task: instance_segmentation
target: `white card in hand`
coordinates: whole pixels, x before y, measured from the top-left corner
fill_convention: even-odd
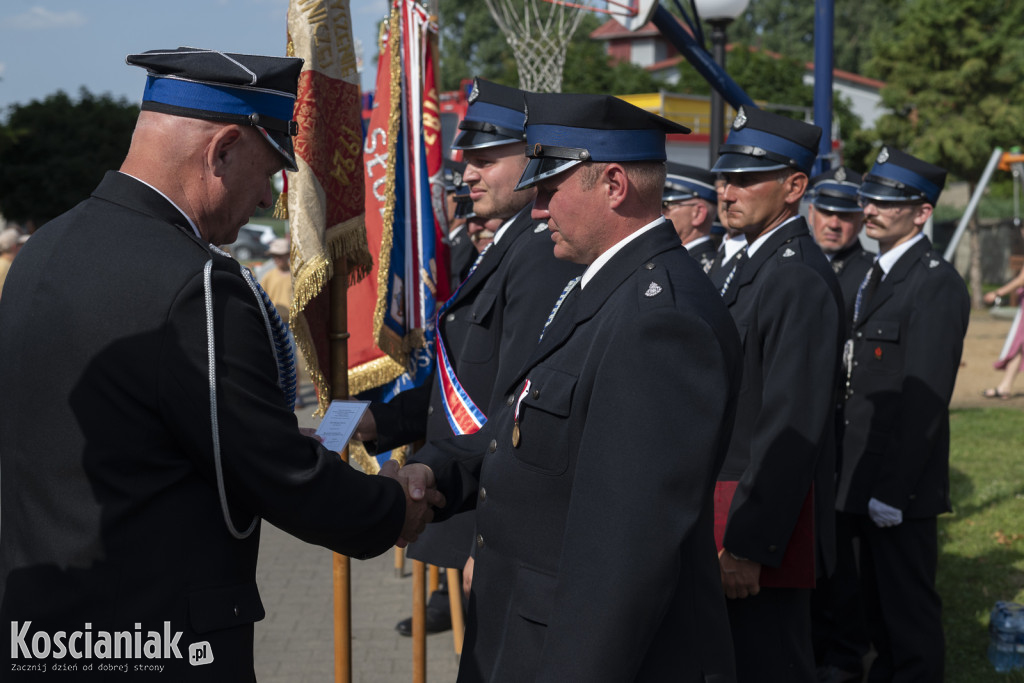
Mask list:
[[[316,432],[323,440],[323,446],[329,450],[339,452],[344,449],[355,430],[363,414],[369,405],[369,401],[347,400],[333,400],[330,404],[321,423]]]

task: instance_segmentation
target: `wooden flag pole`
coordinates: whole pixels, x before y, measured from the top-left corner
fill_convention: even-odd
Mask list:
[[[453,636],[453,644],[456,656],[461,656],[463,647],[465,626],[462,602],[463,598],[461,580],[459,570],[447,567],[446,571]]]
[[[426,564],[418,560],[413,560],[413,601],[412,626],[413,654],[413,683],[425,683],[426,679],[426,576]]]
[[[347,265],[344,259],[335,259],[332,279],[329,284],[330,308],[330,321],[329,326],[331,399],[348,399],[348,360],[347,301],[348,279]],[[352,683],[351,633],[351,592],[350,557],[335,553],[333,557],[335,683]],[[348,462],[348,448],[342,451],[341,457]]]

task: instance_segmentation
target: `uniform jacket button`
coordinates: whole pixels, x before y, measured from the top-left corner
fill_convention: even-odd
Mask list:
[[[453,313],[449,313],[446,317],[446,322],[451,322],[455,320],[455,314]]]
[[[492,439],[492,440],[489,445],[489,452],[495,452],[497,447],[497,443],[496,439]]]
[[[777,546],[775,545],[772,545],[768,546],[768,551],[771,553],[775,553],[777,550]]]
[[[233,608],[234,615],[236,616],[236,617],[240,615],[240,610],[238,606],[236,604]]]
[[[484,544],[484,540],[482,535],[478,534],[476,537],[476,544],[478,548],[482,548]]]
[[[480,501],[485,501],[487,496],[487,494],[485,488],[481,487],[480,491],[479,492],[479,497]]]
[[[434,406],[428,406],[428,416],[432,415],[434,411]]]
[[[515,399],[514,395],[510,395],[507,399],[506,404],[511,407],[514,403]]]
[[[532,393],[532,398],[534,399],[538,399],[540,394],[540,393],[539,389],[535,389]]]

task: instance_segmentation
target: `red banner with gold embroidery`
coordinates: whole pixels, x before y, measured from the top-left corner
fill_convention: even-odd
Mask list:
[[[294,142],[298,172],[287,174],[287,204],[292,246],[291,260],[294,289],[291,322],[298,346],[317,391],[319,407],[324,410],[332,395],[326,372],[330,366],[329,333],[330,296],[326,285],[333,275],[335,259],[346,263],[350,285],[366,277],[372,264],[364,224],[361,101],[348,0],[290,0],[288,12],[288,54],[304,58],[295,110],[298,132]]]

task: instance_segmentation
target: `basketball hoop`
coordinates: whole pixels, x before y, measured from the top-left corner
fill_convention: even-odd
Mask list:
[[[506,38],[517,64],[521,89],[538,92],[560,92],[567,47],[583,16],[582,7],[542,0],[486,0],[489,11]]]

